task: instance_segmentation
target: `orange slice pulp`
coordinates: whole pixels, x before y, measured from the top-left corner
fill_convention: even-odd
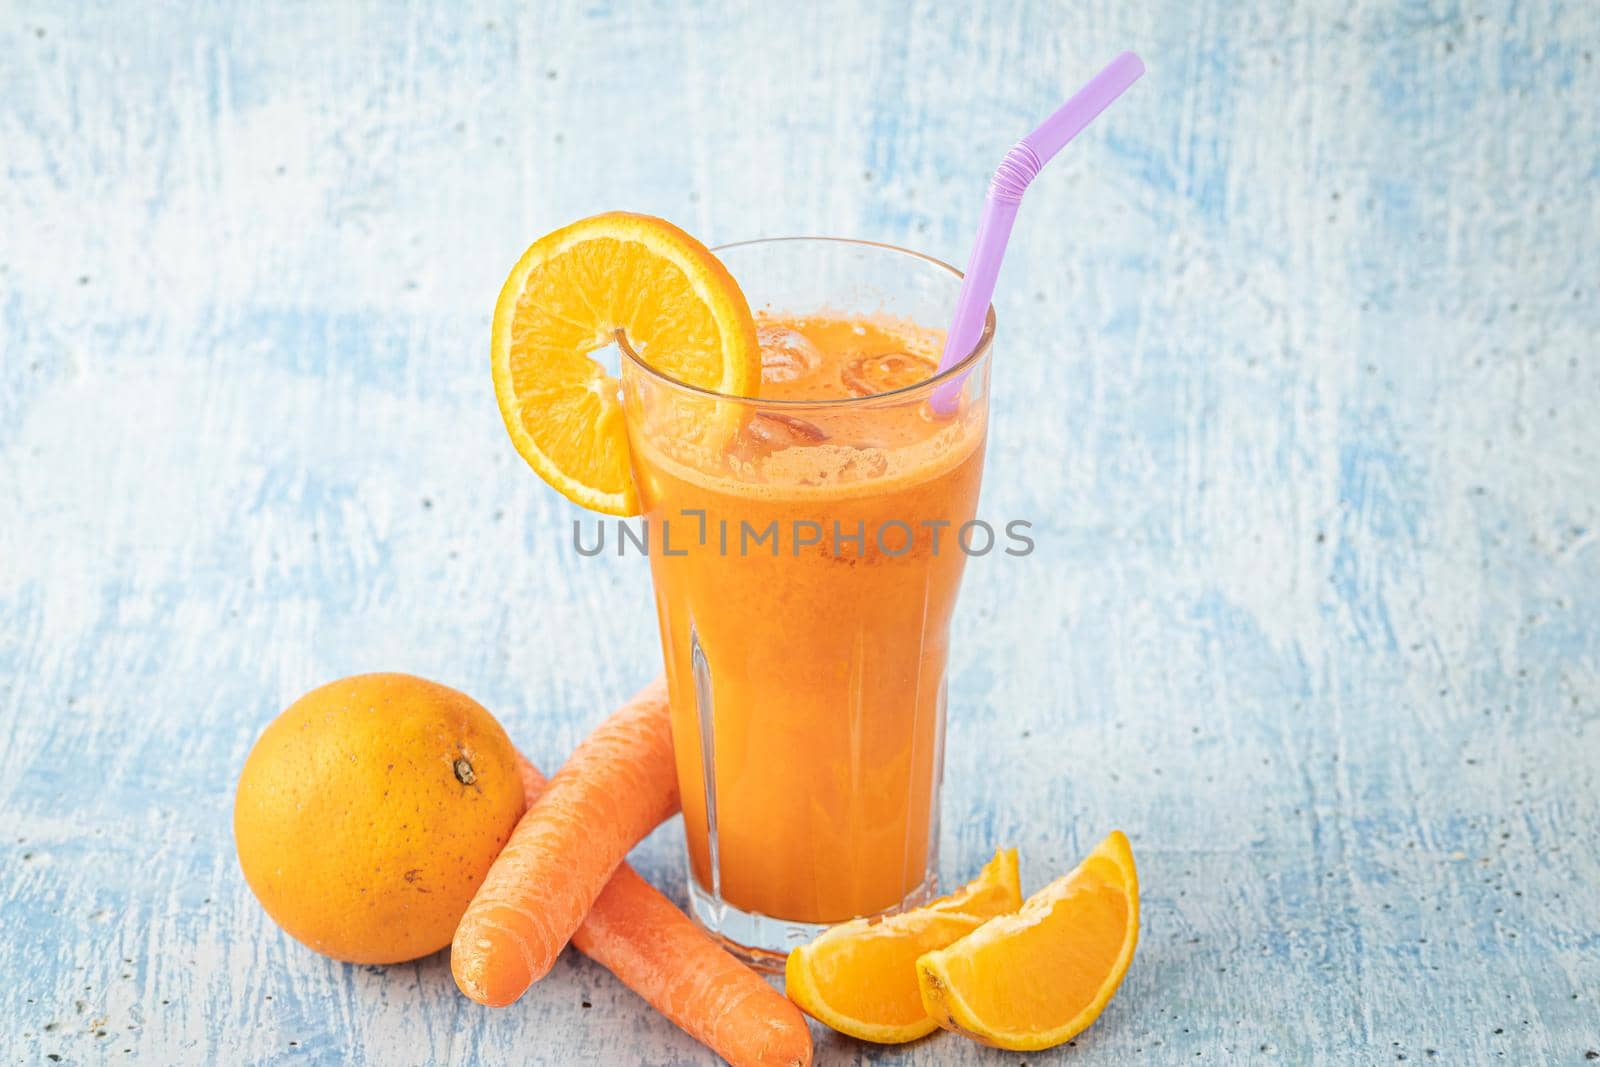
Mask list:
[[[618,383],[590,354],[614,342],[619,331],[650,366],[679,382],[720,393],[746,395],[760,383],[761,363],[755,325],[741,289],[719,260],[693,237],[662,219],[615,211],[576,222],[536,240],[513,267],[497,300],[490,343],[496,397],[513,445],[531,467],[565,497],[583,506],[615,515],[635,515],[640,507],[630,471],[629,448]]]

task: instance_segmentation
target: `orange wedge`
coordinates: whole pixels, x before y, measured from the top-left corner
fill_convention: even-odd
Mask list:
[[[590,354],[624,334],[631,348],[656,369],[678,381],[716,392],[747,395],[760,383],[761,363],[755,325],[741,289],[716,257],[694,238],[658,217],[616,212],[587,218],[542,237],[528,248],[509,274],[495,306],[491,347],[494,387],[504,421],[516,449],[539,475],[574,503],[609,514],[630,515],[639,512],[618,383]]]
[[[862,1040],[887,1044],[910,1042],[938,1028],[922,1007],[916,975],[917,958],[967,935],[994,916],[1014,912],[1021,904],[1016,850],[1000,850],[975,879],[958,891],[925,906],[880,919],[858,919],[830,928],[809,944],[791,951],[786,966],[786,994],[807,1013],[834,1029]]]
[[[1069,1040],[1095,1021],[1116,991],[1133,957],[1138,936],[1138,880],[1129,842],[1120,831],[1113,831],[1076,869],[1031,896],[1018,912],[991,920],[968,937],[920,958],[916,966],[924,1009],[939,1025],[991,1046],[1018,1051],[1044,1050]]]

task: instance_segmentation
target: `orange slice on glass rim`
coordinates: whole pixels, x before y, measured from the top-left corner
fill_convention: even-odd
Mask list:
[[[532,469],[567,498],[587,508],[615,515],[635,515],[640,507],[631,474],[628,442],[618,382],[591,354],[615,341],[618,330],[649,365],[677,381],[724,394],[749,395],[761,381],[760,351],[754,322],[741,290],[721,262],[692,236],[660,218],[614,211],[578,221],[534,241],[512,269],[497,300],[492,329],[492,369],[497,400],[513,444]]]
[[[861,1040],[889,1044],[913,1041],[938,1029],[921,1004],[915,965],[921,955],[959,940],[995,916],[1013,912],[1022,904],[1016,850],[1000,850],[973,881],[956,892],[922,907],[879,919],[857,919],[830,928],[809,944],[790,951],[786,967],[786,990],[788,997],[810,1015],[834,1029]]]
[[[1138,940],[1139,896],[1137,875],[1128,841],[1120,831],[1113,831],[1076,869],[1032,895],[1017,913],[995,918],[958,942],[923,956],[916,965],[924,1009],[939,1025],[991,1046],[1016,1051],[1042,1050],[1061,1044],[1084,1030],[1098,1018],[1125,976]]]

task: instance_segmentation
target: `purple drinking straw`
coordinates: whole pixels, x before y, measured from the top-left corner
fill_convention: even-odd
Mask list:
[[[1042,168],[1068,143],[1145,72],[1139,56],[1128,50],[1115,58],[1054,113],[1008,151],[991,179],[973,248],[970,255],[938,370],[948,370],[973,350],[980,337],[1012,226],[1023,194]],[[938,387],[932,399],[934,409],[944,415],[953,411],[965,374]]]

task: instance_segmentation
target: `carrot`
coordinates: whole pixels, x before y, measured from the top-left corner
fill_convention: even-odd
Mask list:
[[[715,943],[663,895],[625,864],[619,868],[573,939],[574,946],[614,974],[671,1021],[736,1067],[748,1064],[802,1067],[811,1063],[812,1045],[809,1029],[797,1007],[752,970]]]
[[[609,717],[581,743],[521,819],[475,895],[457,929],[452,948],[452,970],[460,990],[477,1002],[498,1007],[511,1003],[547,973],[631,848],[678,808],[676,781],[665,679],[659,677]]]
[[[811,1063],[812,1043],[807,1024],[796,1006],[705,934],[689,918],[624,862],[616,871],[571,941],[574,947],[602,965],[675,1024],[736,1067],[805,1067]],[[537,801],[546,784],[536,767],[518,756],[528,805]]]

